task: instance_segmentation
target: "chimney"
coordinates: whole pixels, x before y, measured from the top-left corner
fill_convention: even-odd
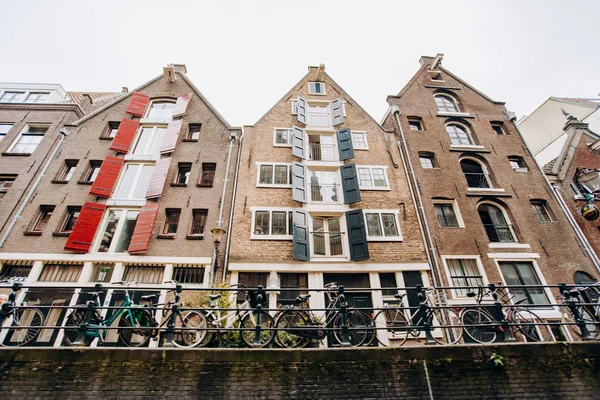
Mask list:
[[[432,70],[436,70],[439,65],[441,65],[441,61],[443,60],[444,54],[440,53],[438,53],[435,57],[429,56],[422,56],[419,61],[421,65],[429,65],[429,69]]]
[[[170,64],[167,66],[175,68],[174,69],[174,72],[177,72],[183,74],[187,74],[187,69],[185,64]]]
[[[163,67],[163,75],[166,80],[171,83],[175,81],[176,78],[175,73],[175,69],[173,65],[169,65],[165,67]]]
[[[122,91],[120,92],[124,93],[128,93],[129,91],[130,90],[126,87],[122,87]]]

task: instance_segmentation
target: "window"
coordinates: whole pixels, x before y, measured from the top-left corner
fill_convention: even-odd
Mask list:
[[[430,169],[437,168],[434,155],[433,153],[419,152],[419,157],[422,168],[426,169]]]
[[[368,147],[366,135],[364,132],[353,132],[355,131],[351,132],[352,138],[353,147],[355,150],[368,149]]]
[[[92,277],[91,282],[110,282],[115,265],[111,263],[93,263]]]
[[[291,100],[291,114],[293,115],[297,115],[298,111],[298,105],[297,100]]]
[[[274,146],[279,147],[291,147],[292,143],[292,130],[290,129],[275,129],[274,132]]]
[[[401,240],[401,238],[397,216],[398,212],[397,210],[365,210],[364,213],[366,222],[367,234],[367,239],[370,241],[378,241]]]
[[[290,240],[292,235],[293,221],[292,223],[293,212],[285,209],[272,209],[270,210],[255,210],[253,217],[252,235],[251,236],[252,239],[279,239]]]
[[[322,82],[309,82],[308,85],[308,94],[323,95],[325,95],[325,84]]]
[[[126,164],[125,171],[121,176],[121,179],[115,192],[113,197],[117,199],[145,199],[146,193],[153,171],[154,165],[142,164],[133,164]]]
[[[197,141],[199,140],[201,128],[202,124],[198,123],[190,123],[189,126],[188,132],[185,139],[187,141]]]
[[[16,103],[23,102],[23,101],[25,97],[25,92],[11,92],[7,91],[3,93],[3,94],[0,98],[0,102],[9,103]]]
[[[43,138],[45,133],[48,128],[46,127],[42,127],[32,126],[28,125],[25,129],[16,139],[11,146],[8,152],[10,153],[23,154],[29,154],[33,153]]]
[[[452,203],[438,203],[433,205],[436,213],[437,220],[441,227],[458,227],[460,226]]]
[[[78,164],[78,160],[65,160],[65,164],[64,165],[57,175],[53,182],[69,182],[74,173],[77,165]]]
[[[78,282],[83,267],[83,263],[77,262],[50,262],[45,264],[38,281],[70,282]]]
[[[7,133],[9,132],[13,125],[11,124],[0,124],[0,141],[4,139]]]
[[[443,112],[456,113],[460,112],[458,105],[456,100],[448,95],[438,94],[434,96],[438,111]]]
[[[467,293],[474,288],[477,288],[484,285],[483,278],[478,268],[476,259],[468,258],[470,259],[446,259],[446,262],[448,269],[451,282],[451,286],[462,287],[459,289],[453,289],[453,291],[457,297],[467,297]]]
[[[165,266],[161,264],[141,264],[137,265],[133,264],[126,264],[123,275],[123,280],[127,282],[137,281],[138,283],[155,284],[163,283],[163,279]]]
[[[136,210],[116,209],[112,209],[107,213],[99,236],[98,252],[108,252],[112,253],[127,252],[139,213],[140,212]]]
[[[172,279],[176,281],[181,284],[201,284],[204,282],[205,266],[198,264],[174,264]]]
[[[478,212],[483,225],[490,242],[497,243],[513,243],[517,241],[511,226],[508,222],[503,210],[496,206],[488,203],[483,203],[478,206]]]
[[[340,217],[312,217],[312,231],[310,234],[312,241],[311,251],[313,256],[322,257],[344,257],[344,248],[342,240],[343,235],[341,221]]]
[[[446,127],[446,131],[450,138],[452,145],[458,145],[469,146],[474,145],[473,139],[472,139],[471,135],[466,127],[460,125],[454,124],[447,124]]]
[[[424,130],[423,127],[422,119],[419,117],[408,117],[408,122],[410,130],[415,131],[420,131]]]
[[[146,126],[141,129],[132,154],[137,155],[147,155],[160,156],[160,150],[164,137],[167,128],[159,126]]]
[[[338,172],[334,171],[321,171],[309,170],[310,178],[309,186],[310,192],[310,201],[314,202],[333,203],[339,203],[342,197],[339,193]]]
[[[549,222],[553,221],[552,216],[551,218],[549,211],[548,213],[547,202],[544,200],[532,200],[530,201],[533,207],[535,213],[537,217],[540,222]]]
[[[25,98],[25,103],[44,103],[48,101],[48,98],[50,94],[49,92],[30,92],[26,99]]]
[[[0,175],[0,199],[4,198],[9,189],[11,188],[17,176],[15,175]]]
[[[41,205],[38,213],[34,219],[29,232],[37,233],[41,233],[46,227],[53,213],[55,206],[51,205]]]
[[[277,297],[277,305],[293,305],[297,302],[294,300],[301,294],[307,294],[306,290],[301,289],[308,289],[308,274],[304,273],[279,273],[280,285],[281,289],[299,289],[297,290],[286,290],[279,293]]]
[[[81,206],[68,206],[66,215],[64,220],[60,228],[59,233],[69,233],[72,231],[75,224],[79,216],[81,210]]]
[[[395,273],[379,273],[380,285],[381,288],[391,288],[393,289],[382,290],[382,294],[384,297],[389,296],[393,296],[398,293],[397,286],[398,288]]]
[[[258,180],[257,187],[266,186],[282,186],[289,187],[292,182],[292,164],[258,164]]]
[[[441,73],[436,73],[431,76],[431,80],[434,81],[441,81],[443,80],[442,77]]]
[[[187,162],[183,163],[179,163],[178,166],[178,170],[177,174],[175,178],[174,185],[185,186],[187,185],[191,172],[192,164]]]
[[[490,180],[487,172],[484,168],[479,162],[469,158],[465,158],[460,161],[461,168],[467,182],[469,188],[483,188],[485,189],[493,187]]]
[[[154,119],[168,121],[172,120],[172,115],[174,110],[175,104],[174,102],[166,101],[153,101],[147,114],[146,118],[150,119]]]
[[[504,124],[501,122],[491,122],[491,125],[493,130],[496,135],[506,135],[506,130],[505,132]]]
[[[163,235],[174,235],[177,231],[179,221],[181,212],[181,209],[166,209],[166,216],[162,232]]]
[[[507,286],[530,285],[534,286],[542,284],[538,277],[532,262],[524,262],[514,261],[512,262],[500,262],[498,263]],[[550,302],[544,288],[511,288],[510,292],[514,295],[513,304],[524,298],[526,299],[524,303],[529,304],[549,304]]]
[[[373,190],[382,189],[389,189],[385,168],[381,167],[358,167],[359,183],[359,187],[362,189],[369,189]]]
[[[525,163],[523,158],[519,156],[508,156],[508,159],[511,166],[515,172],[527,172],[528,170],[527,166]]]
[[[86,170],[82,176],[81,179],[80,183],[93,183],[98,175],[102,162],[101,160],[90,160],[88,168]]]
[[[202,163],[202,170],[199,185],[201,187],[212,187],[214,182],[214,178],[216,170],[216,163]]]
[[[103,139],[113,139],[116,135],[117,132],[120,125],[120,122],[116,122],[112,121],[107,123],[109,124],[108,125],[101,137]]]
[[[32,269],[33,265],[33,261],[11,261],[7,262],[3,262],[0,272],[0,280],[22,281],[26,280],[30,273]]]
[[[189,233],[190,236],[199,236],[203,235],[206,223],[208,213],[208,209],[195,209],[191,211],[193,212],[192,218],[192,222]]]

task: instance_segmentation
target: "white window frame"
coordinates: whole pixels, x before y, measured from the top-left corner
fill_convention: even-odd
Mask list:
[[[444,227],[438,224],[440,228],[445,228],[443,229],[451,228],[449,229],[456,228],[465,228],[464,220],[463,219],[458,204],[456,200],[434,199],[433,198],[434,211],[435,213],[435,206],[436,204],[440,204],[451,205],[455,214],[458,223],[458,227]],[[435,216],[437,217],[437,213]]]
[[[160,146],[157,154],[153,154],[149,153],[149,149],[151,148],[153,143],[157,136],[157,129],[165,129],[166,134],[167,125],[155,124],[151,125],[145,124],[141,125],[136,134],[132,145],[129,153],[125,157],[125,161],[134,160],[158,160],[160,157]],[[152,129],[151,135],[151,139],[148,143],[146,148],[143,153],[135,154],[144,129]],[[164,139],[164,133],[161,143],[161,146]]]
[[[273,131],[273,146],[276,147],[292,147],[293,137],[293,132],[292,128],[280,128],[276,127]],[[278,129],[279,131],[284,130],[289,132],[288,141],[289,142],[285,144],[283,143],[276,143],[277,133]]]
[[[363,215],[367,240],[369,242],[382,242],[399,241],[403,241],[403,237],[398,215],[399,215],[399,209],[363,209]],[[395,218],[396,223],[398,232],[398,236],[385,236],[384,228],[383,225],[382,214],[393,214]],[[379,214],[378,220],[379,219],[382,236],[370,236],[367,223],[367,214]]]
[[[141,124],[148,123],[165,123],[167,124],[172,121],[173,117],[167,118],[150,118],[149,116],[152,110],[152,107],[157,103],[172,103],[175,108],[176,100],[169,98],[158,98],[156,99],[152,99],[149,104],[143,119],[139,120]]]
[[[140,208],[116,207],[107,208],[103,216],[101,224],[98,226],[101,228],[97,230],[92,248],[94,253],[105,254],[128,254],[127,250],[119,253],[115,253],[114,249],[123,230],[125,223],[127,213],[131,211],[138,212],[138,220],[139,218]],[[115,230],[111,244],[107,252],[98,252],[104,233],[108,224],[110,213],[114,211],[121,211],[123,214],[119,221]],[[137,219],[136,224],[137,226]]]
[[[37,103],[47,103],[48,97],[49,97],[51,93],[50,92],[36,91],[29,91],[26,96],[24,100],[24,103],[34,104]],[[47,97],[43,98],[44,101],[39,101],[40,99],[40,95],[45,96]],[[28,101],[33,96],[31,95],[36,95],[35,99],[32,99],[35,101]]]
[[[22,137],[30,132],[30,128],[45,129],[45,132],[42,134],[34,134],[28,136],[41,136],[42,138],[34,150],[28,153],[15,153],[18,154],[33,154],[37,148],[41,143],[50,126],[42,124],[27,124],[22,130],[16,138],[15,138],[7,151],[9,153],[13,153],[13,150],[17,145]]]
[[[486,204],[494,206],[500,209],[512,235],[515,240],[514,242],[492,242],[490,239],[489,248],[509,248],[513,247],[520,248],[524,245],[519,242],[519,238],[516,233],[513,226],[512,222],[506,210],[503,206],[498,203],[488,200],[484,200],[477,203],[476,208],[477,215],[479,215],[478,209],[480,205]],[[485,232],[485,226],[483,226],[483,223],[479,217],[479,221]],[[486,233],[486,237],[489,239],[487,232]]]
[[[115,205],[119,204],[124,205],[136,205],[143,206],[146,202],[145,191],[143,198],[132,198],[133,192],[137,189],[144,167],[152,167],[152,171],[155,165],[150,163],[139,163],[125,163],[121,172],[117,183],[115,186],[114,195],[115,197],[111,197],[107,204],[111,205]],[[132,167],[136,167],[139,168],[129,189],[127,197],[116,197],[117,194],[120,190],[126,175],[127,169]],[[149,184],[151,183],[152,175],[151,173],[150,176]]]
[[[292,163],[264,162],[256,162],[257,168],[256,183],[256,187],[281,188],[292,188],[292,184],[290,176],[290,172],[292,168]],[[272,178],[272,182],[275,182],[275,166],[286,166],[288,170],[287,175],[286,175],[290,180],[288,184],[276,184],[274,183],[270,184],[260,183],[260,179],[261,167],[264,165],[268,165],[273,167]]]
[[[284,235],[272,235],[272,212],[282,212],[293,213],[293,209],[289,208],[269,207],[250,207],[252,214],[251,229],[250,236],[251,240],[284,240],[286,241],[293,240],[293,221],[291,226],[289,226],[289,222],[290,218],[288,214],[286,214],[286,225],[288,234]],[[269,234],[265,235],[261,235],[255,234],[255,224],[256,212],[269,212]]]
[[[360,190],[390,190],[390,184],[389,179],[387,173],[387,166],[375,165],[356,165],[357,173],[357,177]],[[365,169],[369,169],[371,179],[371,183],[374,185],[374,182],[372,170],[375,169],[383,169],[386,184],[385,186],[362,186],[360,178],[360,169]]]
[[[297,115],[297,99],[292,99],[290,100],[291,106],[291,114],[293,115]]]
[[[437,111],[440,113],[449,113],[454,114],[461,113],[461,109],[460,109],[458,101],[452,96],[448,94],[442,93],[437,93],[432,97],[434,97],[434,101],[436,104]],[[436,100],[438,97],[442,97],[447,99],[452,103],[453,103],[456,109],[455,111],[440,110],[439,106]]]
[[[481,276],[485,286],[489,285],[489,281],[485,272],[480,256],[472,255],[442,255],[441,257],[447,279],[451,286],[452,286],[450,270],[448,264],[448,260],[463,259],[475,259],[478,271]],[[476,299],[458,295],[455,289],[451,289],[452,298],[462,303],[476,303]]]
[[[350,259],[350,252],[348,240],[348,230],[344,213],[332,212],[311,212],[308,218],[308,222],[310,246],[310,257],[311,261],[327,261],[336,260],[345,261]],[[342,249],[342,254],[336,255],[324,254],[315,254],[315,236],[314,219],[323,219],[327,220],[327,230],[322,233],[329,235],[327,237],[330,241],[331,239],[329,228],[329,219],[333,218],[338,218],[340,226],[340,237]],[[325,241],[326,245],[325,246],[326,253],[330,253],[330,249],[326,246],[332,242]]]
[[[326,91],[325,84],[324,82],[308,82],[307,86],[308,94],[311,95],[317,95],[321,96],[322,95],[326,95]],[[322,92],[311,91],[311,85],[314,85],[315,90],[317,86],[318,85],[322,87]]]
[[[23,103],[27,96],[28,92],[29,91],[9,90],[2,90],[0,96],[0,103]],[[13,101],[15,97],[16,96],[12,96],[9,100],[3,100],[3,98],[6,94],[7,93],[22,94],[23,96],[23,101]]]
[[[309,198],[309,203],[320,204],[343,204],[344,200],[343,187],[341,183],[341,178],[339,173],[339,169],[321,168],[313,166],[309,166],[307,169],[307,190]],[[334,186],[335,184],[338,191],[337,198],[338,200],[336,202],[332,201],[314,200],[312,195],[311,174],[312,171],[317,172],[330,172],[336,175]]]
[[[417,155],[419,156],[419,163],[422,169],[435,169],[439,168],[437,167],[434,153],[421,153]],[[427,167],[423,166],[423,162],[421,160],[426,159],[430,161],[432,166],[431,167]]]
[[[0,127],[8,127],[8,128],[4,133],[1,129],[0,132],[0,141],[2,141],[14,126],[14,124],[12,123],[0,123]]]
[[[514,172],[529,172],[528,167],[527,167],[523,157],[519,156],[508,156],[509,165],[510,165]],[[516,167],[511,164],[514,162],[521,165],[521,163],[526,166],[520,166]]]
[[[368,146],[367,136],[365,131],[351,131],[352,142],[354,150],[369,150],[369,144]],[[363,147],[357,147],[354,139],[354,135],[362,135],[364,142],[365,146]]]

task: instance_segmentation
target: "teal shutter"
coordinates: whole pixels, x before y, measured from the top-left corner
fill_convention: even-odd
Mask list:
[[[363,213],[361,209],[357,209],[346,212],[346,220],[348,232],[348,238],[350,253],[350,259],[354,261],[366,260],[369,259],[369,254],[366,233],[364,222]]]
[[[298,201],[302,203],[307,203],[307,179],[306,168],[302,163],[292,162],[292,199]]]
[[[341,99],[336,99],[331,102],[331,107],[332,121],[334,126],[344,123],[343,106]]]
[[[297,260],[306,261],[310,261],[310,253],[308,221],[309,216],[307,211],[294,210],[293,213],[293,258]]]
[[[339,155],[341,161],[354,158],[354,152],[351,133],[350,129],[343,129],[338,131],[337,132],[337,140]]]
[[[300,97],[298,97],[297,102],[297,118],[298,122],[302,123],[307,126],[307,107],[306,100]]]
[[[306,159],[306,145],[305,147],[306,139],[305,130],[296,126],[293,126],[292,131],[292,153],[293,155],[302,159]]]
[[[340,174],[342,182],[342,186],[344,197],[344,204],[349,204],[357,202],[361,200],[360,192],[358,184],[358,180],[355,163],[340,166]]]

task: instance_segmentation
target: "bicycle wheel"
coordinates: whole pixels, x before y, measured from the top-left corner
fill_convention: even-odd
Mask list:
[[[81,324],[85,323],[86,313],[86,309],[75,309],[67,318],[64,328],[64,341],[66,345],[71,346],[77,339],[79,331],[78,329]],[[85,345],[88,346],[90,345],[94,338],[86,335],[85,338]],[[94,323],[98,323],[99,319],[99,315],[95,313],[94,318]]]
[[[513,310],[511,321],[516,325],[510,328],[516,333],[519,333],[523,335],[525,340],[522,341],[547,342],[552,339],[552,334],[549,326],[538,316],[530,310],[523,308],[518,308]]]
[[[363,345],[368,337],[371,324],[370,321],[370,317],[365,313],[359,310],[351,310],[346,313],[346,320],[348,328],[348,339],[351,346],[356,347]],[[335,339],[339,344],[343,344],[344,342],[342,326],[342,315],[338,312],[332,323],[333,331],[333,335]]]
[[[254,347],[256,320],[255,312],[248,312],[242,319],[240,323],[240,335],[243,342],[249,347]],[[273,318],[268,313],[263,311],[260,315],[260,325],[262,329],[259,338],[260,347],[267,347],[272,342],[276,332],[273,329],[275,324]]]
[[[141,308],[134,308],[122,314],[119,321],[119,328],[125,328],[119,330],[119,338],[122,344],[128,347],[141,347],[146,345],[149,341],[153,334],[153,327],[157,326],[153,316],[148,310]]]
[[[305,311],[297,310],[286,310],[277,317],[275,324],[275,341],[280,347],[289,348],[302,348],[308,346],[312,339],[300,336],[298,333],[294,332],[296,329],[311,329],[310,319]],[[320,328],[317,325],[311,328]]]
[[[406,327],[410,325],[407,320],[402,308],[391,307],[387,309],[380,310],[373,319],[375,328],[376,335],[379,337],[381,335],[387,335],[388,339],[393,339],[395,344],[399,346],[404,345],[407,339],[407,335],[405,333]],[[378,342],[383,345],[381,341]]]
[[[33,308],[24,309],[20,308],[15,308],[13,316],[12,328],[10,333],[10,339],[6,343],[10,346],[23,346],[33,341],[42,329],[37,327],[43,326],[45,317],[40,310]],[[27,328],[19,328],[22,326]]]
[[[204,315],[197,311],[191,310],[181,312],[176,318],[173,339],[174,346],[179,347],[195,347],[203,341],[207,332],[207,321]]]
[[[434,331],[433,336],[434,340],[439,344],[445,345],[458,343],[462,337],[463,328],[461,326],[460,320],[457,314],[453,311],[449,309],[439,309],[434,312],[436,323],[445,327],[439,327],[433,326]]]
[[[470,308],[472,309],[465,309],[461,314],[460,319],[463,326],[463,332],[467,334],[467,336],[476,342],[485,344],[492,343],[497,340],[496,326],[494,325],[495,321],[486,313],[478,309]]]

